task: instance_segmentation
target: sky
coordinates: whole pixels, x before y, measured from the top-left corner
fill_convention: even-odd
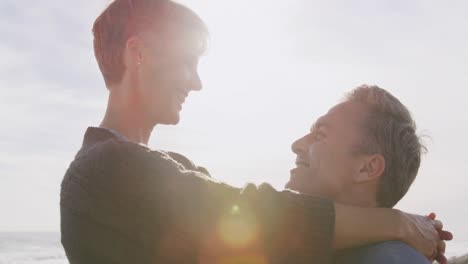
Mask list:
[[[468,1],[416,0],[291,0],[287,1],[269,0],[186,0],[181,2],[193,9],[205,20],[210,30],[210,48],[200,63],[200,74],[204,86],[202,91],[193,93],[187,99],[181,114],[181,123],[176,126],[157,126],[149,143],[151,148],[177,151],[208,168],[214,177],[238,187],[248,182],[268,182],[278,189],[282,189],[296,158],[290,150],[291,143],[308,131],[312,123],[340,100],[346,92],[363,83],[379,85],[398,97],[411,111],[428,148],[428,153],[424,155],[419,175],[409,192],[397,206],[401,210],[421,214],[436,212],[447,228],[455,233],[454,243],[448,243],[448,254],[468,253],[468,229],[465,225],[468,214],[468,174],[468,114],[466,102],[468,98]],[[32,1],[0,0],[0,206],[0,231],[59,231],[59,183],[79,147],[86,127],[99,125],[107,102],[107,93],[93,54],[91,28],[95,18],[109,2],[101,0],[83,2],[54,0]]]

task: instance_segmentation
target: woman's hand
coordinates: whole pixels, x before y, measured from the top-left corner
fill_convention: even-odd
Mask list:
[[[451,240],[453,237],[451,233],[443,230],[443,225],[441,221],[435,219],[435,214],[432,213],[428,216],[424,216],[406,213],[402,212],[402,216],[403,222],[402,227],[402,240],[416,249],[424,255],[431,261],[437,260],[439,263],[446,264],[447,262],[444,254],[445,252],[445,244],[444,240]]]
[[[445,256],[445,252],[446,246],[445,241],[452,240],[453,236],[451,232],[443,230],[443,223],[435,219],[437,214],[433,213],[428,214],[428,218],[437,222],[437,226],[436,228],[438,232],[439,236],[441,240],[439,244],[438,243],[437,254],[431,259],[429,260],[433,261],[435,260],[442,264],[447,264],[448,262]]]

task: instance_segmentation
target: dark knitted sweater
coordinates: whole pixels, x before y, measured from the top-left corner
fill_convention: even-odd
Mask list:
[[[221,236],[217,230],[228,217],[242,222],[244,218],[254,223],[255,251],[266,263],[327,263],[330,259],[334,226],[334,207],[331,201],[284,191],[279,192],[265,184],[258,186],[251,184],[241,189],[217,182],[208,176],[206,170],[201,170],[186,158],[179,154],[151,150],[145,146],[120,139],[109,131],[98,128],[88,128],[82,147],[69,167],[63,179],[61,193],[61,227],[62,243],[71,264],[84,263],[199,263],[209,255],[221,252],[230,256],[231,262],[236,253],[249,252],[250,243],[231,249],[229,243],[209,243],[210,239]],[[241,233],[243,225],[234,226],[234,232]],[[223,260],[218,255],[215,262]],[[216,249],[211,250],[210,245],[215,245]]]

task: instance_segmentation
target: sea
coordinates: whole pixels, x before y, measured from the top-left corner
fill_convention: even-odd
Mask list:
[[[0,264],[30,264],[34,263],[41,264],[69,264],[67,260],[60,241],[60,234],[56,232],[0,232]],[[446,255],[449,257],[460,256],[468,253],[468,241],[465,242],[456,241],[452,242],[448,242]]]
[[[29,264],[33,263],[44,264],[68,264],[68,262],[60,241],[60,234],[57,232],[9,232],[1,233],[0,231],[0,264]]]

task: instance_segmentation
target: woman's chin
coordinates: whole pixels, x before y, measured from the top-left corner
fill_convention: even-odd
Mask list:
[[[162,124],[171,125],[177,125],[180,121],[180,117],[177,113],[177,115],[175,115],[171,117],[166,119]]]
[[[162,116],[159,116],[158,121],[157,119],[156,124],[171,125],[177,125],[180,121],[180,115],[179,111],[181,110],[175,110],[170,112],[169,112]]]

